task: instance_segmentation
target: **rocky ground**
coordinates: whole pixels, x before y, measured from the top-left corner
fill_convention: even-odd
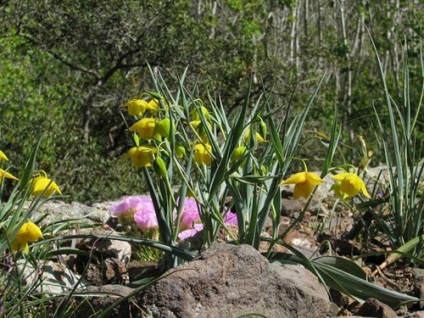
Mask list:
[[[424,317],[424,302],[393,309],[375,299],[370,299],[362,304],[333,290],[329,294],[313,275],[301,266],[276,266],[271,264],[257,251],[247,246],[235,246],[225,243],[226,237],[223,233],[218,243],[200,254],[196,259],[163,274],[162,278],[142,290],[137,290],[137,283],[160,274],[160,264],[154,261],[138,261],[131,257],[135,250],[126,242],[105,239],[75,240],[76,247],[88,253],[86,255],[68,256],[43,264],[46,279],[50,284],[48,291],[54,293],[67,291],[81,278],[82,292],[111,294],[115,296],[104,297],[94,296],[75,300],[78,304],[78,315],[90,316],[94,311],[107,308],[126,296],[131,296],[110,311],[108,317],[137,317],[141,312],[143,317],[233,317],[246,314],[246,317],[336,317],[346,316],[367,317]],[[324,200],[329,190],[323,189],[316,196],[301,222],[286,236],[285,241],[302,250],[305,255],[329,254],[353,258],[365,252],[377,252],[387,248],[380,242],[357,239],[359,216],[342,206],[335,208],[332,200]],[[384,257],[377,255],[362,259],[359,264],[368,275],[370,281],[383,287],[420,298],[424,298],[424,269],[409,266],[401,261],[379,271],[377,266],[384,261]],[[89,231],[99,234],[116,234],[108,212],[109,202],[87,206],[77,203],[47,202],[40,213],[50,213],[45,222],[51,222],[57,219],[85,219],[89,222],[97,222],[98,226],[92,229],[75,230],[69,234],[85,233]],[[281,232],[301,213],[305,202],[291,199],[291,189],[287,188],[284,197],[281,226]]]

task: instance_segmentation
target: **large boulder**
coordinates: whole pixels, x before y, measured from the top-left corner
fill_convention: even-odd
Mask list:
[[[326,290],[310,272],[300,266],[283,266],[270,264],[266,258],[253,248],[247,245],[236,246],[228,244],[217,243],[213,245],[193,261],[166,272],[163,277],[139,295],[139,303],[145,313],[144,317],[167,317],[171,318],[178,317],[192,318],[211,317],[233,317],[247,313],[258,314],[268,317],[309,317],[325,317],[330,313],[334,313],[334,307],[329,300]]]

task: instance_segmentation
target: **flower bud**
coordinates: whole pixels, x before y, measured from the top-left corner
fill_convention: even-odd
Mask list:
[[[165,178],[168,176],[167,171],[166,163],[165,162],[160,156],[156,156],[156,157],[153,163],[153,167],[155,171],[160,177],[164,177]]]
[[[266,138],[267,132],[267,127],[266,123],[261,119],[263,118],[260,118],[260,134],[263,138],[264,139]]]
[[[182,145],[176,145],[175,150],[177,157],[178,158],[180,159],[186,156],[186,150],[184,146]]]
[[[244,146],[240,146],[235,148],[233,153],[232,154],[230,159],[232,162],[236,162],[240,160],[245,153],[246,151],[246,147]]]
[[[165,118],[156,123],[155,132],[156,133],[165,138],[166,138],[169,136],[171,128],[171,121],[169,118]]]

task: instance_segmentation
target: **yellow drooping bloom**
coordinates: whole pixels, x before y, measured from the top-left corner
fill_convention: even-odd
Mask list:
[[[160,107],[159,100],[154,98],[155,99],[151,99],[147,104],[147,109],[150,110],[152,115],[156,115],[160,109]]]
[[[357,175],[353,173],[346,172],[340,173],[331,177],[336,180],[335,184],[329,189],[333,190],[337,198],[345,199],[353,197],[357,195],[361,192],[366,196],[364,197],[370,198],[370,196],[365,185],[364,181]]]
[[[0,161],[4,160],[7,161],[8,161],[8,159],[6,155],[0,150]]]
[[[6,171],[2,169],[0,169],[0,180],[4,178],[8,178],[11,179],[16,180],[18,181],[19,179],[14,176]]]
[[[301,197],[307,198],[311,195],[313,190],[315,186],[323,183],[324,181],[317,174],[312,172],[304,171],[305,172],[300,172],[293,175],[279,184],[280,185],[294,184],[295,185],[294,189],[293,198],[297,199]]]
[[[133,147],[121,158],[124,159],[130,159],[133,165],[137,167],[150,167],[153,157],[154,153],[158,152],[158,149],[154,147],[146,145],[143,146]]]
[[[22,225],[17,234],[11,243],[11,249],[14,251],[23,251],[27,254],[29,251],[28,242],[36,242],[43,237],[41,229],[35,224],[29,220]]]
[[[265,136],[263,136],[258,132],[256,132],[255,135],[256,142],[257,141],[261,143],[265,143],[268,141],[265,138]],[[251,129],[248,129],[246,133],[243,138],[244,142],[248,143],[251,133]]]
[[[131,100],[125,103],[122,107],[127,107],[129,115],[134,116],[142,116],[148,108],[148,104],[145,100],[139,99],[131,99]]]
[[[199,112],[199,110],[200,110],[206,120],[209,122],[211,121],[211,117],[209,112],[206,107],[202,106],[199,109],[195,108],[190,111],[190,115],[192,119],[193,120],[189,123],[195,128],[197,128],[201,123],[201,116]]]
[[[247,149],[245,146],[239,146],[235,148],[230,158],[231,162],[236,162],[240,160],[245,153],[246,153]]]
[[[140,137],[147,140],[154,139],[155,137],[155,129],[157,122],[158,121],[154,118],[149,117],[151,118],[143,118],[134,124],[128,129],[131,131],[136,131]]]
[[[190,112],[191,121],[189,123],[190,127],[196,131],[196,132],[202,139],[207,138],[208,134],[207,131],[212,131],[211,117],[209,112],[206,107],[202,106],[200,106],[200,107],[192,109]],[[202,115],[205,120],[206,121],[202,121]]]
[[[53,181],[45,176],[38,176],[31,181],[31,189],[30,191],[32,195],[38,196],[42,195],[44,197],[49,197],[55,192],[61,195],[62,193],[58,185]]]
[[[211,145],[209,144],[205,144],[199,143],[194,146],[194,159],[197,163],[205,165],[210,165],[212,160],[211,153]]]

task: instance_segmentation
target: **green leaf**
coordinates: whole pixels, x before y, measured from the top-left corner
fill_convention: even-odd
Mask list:
[[[359,277],[355,276],[336,267],[323,263],[313,262],[315,269],[319,272],[325,283],[330,287],[345,293],[361,301],[364,301],[369,298],[375,298],[388,305],[393,307],[397,307],[404,303],[411,302],[419,302],[418,298],[414,297],[394,291],[386,289],[375,284],[369,282]]]
[[[293,248],[285,245],[292,251],[296,251],[296,255],[284,253],[274,253],[270,259],[271,262],[281,264],[294,263],[301,264],[317,276],[325,285],[341,292],[362,302],[369,298],[375,298],[384,303],[393,307],[397,307],[404,303],[411,302],[419,302],[418,298],[390,290],[384,288],[367,281],[364,276],[364,272],[352,261],[338,257],[325,257],[309,260]]]
[[[322,264],[326,264],[337,268],[353,275],[359,278],[366,279],[366,275],[362,268],[354,262],[348,259],[336,256],[324,256],[316,258],[312,261]]]

